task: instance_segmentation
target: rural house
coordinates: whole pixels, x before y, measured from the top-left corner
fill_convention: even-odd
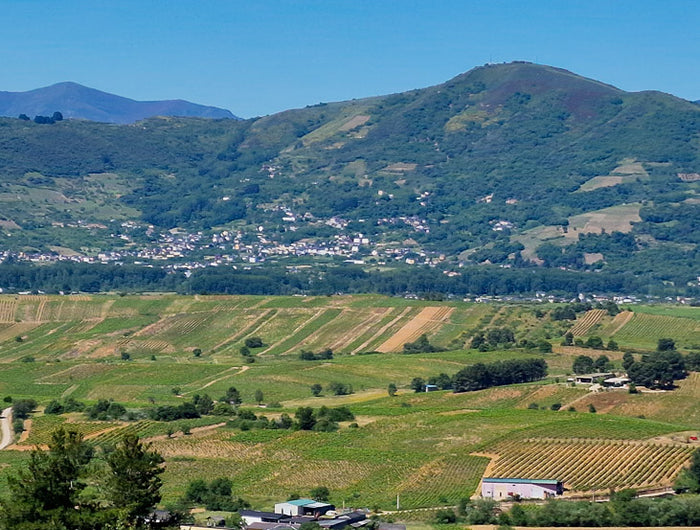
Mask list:
[[[534,499],[546,499],[552,497],[563,495],[563,485],[561,481],[548,479],[499,478],[484,478],[482,481],[482,487],[481,496],[485,498],[491,498],[497,500],[505,500],[511,498]]]

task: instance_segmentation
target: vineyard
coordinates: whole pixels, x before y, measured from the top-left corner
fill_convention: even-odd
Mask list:
[[[670,444],[616,440],[535,438],[537,439],[515,440],[501,443],[491,449],[499,455],[491,472],[493,477],[549,478],[563,481],[566,487],[574,491],[603,490],[613,488],[636,488],[669,487],[677,474],[689,459],[694,448],[686,444]]]
[[[378,351],[386,353],[391,352],[402,351],[403,344],[414,341],[422,335],[430,333],[441,326],[449,317],[452,312],[452,307],[427,307],[422,309],[420,313],[407,323],[393,336],[378,347]]]
[[[39,403],[27,435],[16,449],[46,445],[53,429],[61,425],[79,431],[93,446],[112,445],[127,433],[145,438],[166,457],[164,502],[172,502],[185,492],[189,479],[225,476],[232,480],[235,491],[260,509],[293,493],[305,494],[316,484],[330,487],[335,504],[350,499],[359,506],[394,508],[399,495],[402,509],[409,510],[452,504],[474,493],[488,466],[488,474],[561,479],[574,491],[629,487],[645,488],[669,485],[693,448],[681,442],[700,429],[700,374],[692,373],[671,392],[630,394],[623,392],[589,393],[585,388],[564,383],[575,356],[591,350],[558,346],[571,323],[551,320],[551,305],[419,301],[373,295],[298,297],[240,296],[0,296],[0,396],[35,399]],[[336,433],[274,429],[244,431],[225,426],[230,415],[166,422],[150,421],[147,408],[181,404],[199,393],[217,400],[233,385],[240,393],[243,408],[272,420],[285,413],[293,417],[299,407],[348,406],[357,419],[342,423]],[[625,347],[653,350],[659,337],[672,337],[682,350],[700,342],[700,309],[644,307],[642,312],[624,311],[612,318],[599,309],[582,314],[572,330],[578,336],[595,334],[618,341],[620,351],[607,353],[617,369]],[[449,391],[413,393],[411,379],[454,374],[467,365],[502,360],[544,358],[549,365],[550,380],[456,394]],[[136,421],[89,421],[84,414],[45,416],[39,411],[52,400],[70,397],[90,405],[100,398],[122,403]],[[500,327],[511,329],[517,341],[545,339],[556,347],[550,354],[516,347],[491,352],[463,348],[476,332]],[[403,344],[424,335],[443,352],[403,355]],[[298,357],[301,348],[316,352],[331,347],[334,358],[307,362]],[[0,465],[20,466],[22,451],[0,451]],[[250,357],[241,357],[240,350],[248,337],[260,337],[265,345],[251,349]],[[351,395],[333,395],[331,382],[353,386]],[[319,383],[321,395],[314,398],[310,388]],[[396,384],[397,394],[390,398],[386,387]],[[261,391],[265,395],[259,407],[255,395]],[[594,404],[598,414],[582,412]]]
[[[606,313],[606,311],[602,309],[592,309],[585,313],[582,318],[576,320],[574,326],[568,331],[575,337],[580,337],[586,335],[590,329],[601,321]]]
[[[659,338],[669,337],[675,339],[677,348],[690,349],[700,345],[700,322],[694,319],[641,313],[634,313],[630,320],[615,333],[614,337],[617,342],[640,348],[654,349]]]

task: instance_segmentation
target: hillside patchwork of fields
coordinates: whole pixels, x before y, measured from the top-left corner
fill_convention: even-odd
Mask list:
[[[361,506],[392,508],[398,494],[405,509],[452,504],[474,493],[486,470],[494,476],[557,477],[574,493],[633,487],[642,489],[668,487],[694,448],[687,435],[700,429],[700,377],[694,372],[671,392],[631,394],[618,391],[593,393],[565,382],[575,355],[605,353],[619,370],[623,349],[653,350],[659,338],[672,336],[681,352],[698,349],[700,312],[696,308],[633,306],[614,317],[599,309],[579,314],[576,322],[552,320],[551,305],[501,305],[419,301],[373,296],[318,297],[130,296],[90,296],[1,296],[0,306],[0,395],[36,399],[42,408],[52,400],[71,398],[90,403],[102,398],[122,403],[136,416],[134,421],[90,421],[81,413],[52,415],[36,412],[25,426],[28,431],[0,456],[0,474],[7,475],[27,457],[26,449],[47,444],[51,431],[60,425],[80,431],[91,444],[110,444],[129,432],[148,439],[166,457],[165,500],[171,502],[183,494],[190,479],[228,476],[236,492],[261,509],[293,493],[306,494],[312,486],[326,485],[337,505],[347,498]],[[244,408],[273,420],[302,406],[348,406],[356,417],[333,432],[233,428],[227,424],[229,417],[212,415],[169,423],[137,416],[148,407],[179,404],[205,392],[216,400],[233,385],[240,391]],[[457,394],[448,391],[416,393],[410,389],[412,378],[454,374],[465,366],[479,362],[544,357],[550,367],[548,380]],[[497,328],[511,328],[517,340],[549,340],[554,346],[553,354],[515,348],[481,351],[466,349],[474,333]],[[599,336],[617,341],[621,351],[598,351],[558,345],[570,328],[576,337]],[[403,355],[403,345],[425,333],[431,343],[448,351]],[[333,358],[313,361],[300,360],[300,350],[316,352],[331,347]],[[239,351],[249,337],[260,337],[264,345],[252,348],[248,360]],[[350,395],[334,395],[327,389],[334,380],[353,387]],[[255,391],[263,391],[263,404],[279,403],[279,407],[259,407]],[[321,397],[312,397],[310,386],[322,384]],[[398,386],[397,396],[386,395],[390,382]],[[588,413],[591,404],[599,413]]]

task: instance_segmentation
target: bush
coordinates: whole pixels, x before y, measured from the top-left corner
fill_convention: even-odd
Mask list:
[[[52,400],[44,409],[44,414],[62,414],[64,411],[64,407],[60,402],[56,400]]]
[[[28,418],[31,413],[35,410],[37,406],[37,402],[33,399],[21,399],[15,401],[12,407],[12,413],[14,418],[19,419],[24,419]]]
[[[246,347],[251,348],[259,348],[264,346],[264,344],[261,338],[259,337],[248,337],[250,338],[246,338],[244,342]]]
[[[440,524],[451,524],[455,523],[457,519],[456,515],[453,510],[443,509],[436,512],[435,519],[435,523]]]

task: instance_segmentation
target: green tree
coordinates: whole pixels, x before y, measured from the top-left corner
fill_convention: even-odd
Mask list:
[[[670,338],[659,338],[657,345],[657,351],[671,351],[675,350],[675,341]]]
[[[246,338],[244,342],[246,347],[251,348],[259,348],[263,346],[264,344],[261,338],[256,336],[254,337],[250,337]]]
[[[295,413],[295,417],[297,421],[298,428],[301,430],[312,430],[316,423],[316,419],[312,407],[299,407]]]
[[[262,390],[260,389],[256,389],[254,394],[254,398],[256,402],[256,403],[260,404],[262,403],[264,399],[264,395]]]
[[[106,482],[107,497],[114,507],[118,509],[124,522],[136,526],[143,524],[145,518],[161,499],[160,488],[162,484],[160,477],[164,470],[162,466],[164,459],[159,453],[151,449],[150,444],[143,444],[136,435],[126,435],[113,452],[107,455],[106,459],[110,473]]]
[[[589,356],[583,355],[578,355],[574,360],[572,367],[574,373],[579,374],[584,374],[592,372],[594,367],[594,363],[593,359]]]
[[[586,343],[586,347],[594,349],[603,349],[604,345],[603,341],[600,337],[596,336],[592,336],[587,339]]]
[[[412,379],[410,386],[416,393],[423,392],[425,389],[425,382],[422,378],[418,377],[416,377]]]
[[[330,493],[329,489],[325,486],[319,486],[312,489],[310,493],[311,498],[319,502],[328,502],[330,497]]]
[[[41,529],[45,528],[68,529],[87,529],[93,527],[91,507],[81,503],[80,495],[86,486],[83,480],[87,466],[92,458],[92,449],[84,442],[81,434],[60,428],[52,433],[48,451],[36,449],[31,452],[28,464],[15,475],[8,478],[10,497],[2,501],[1,519],[3,528]]]
[[[37,402],[33,399],[20,399],[14,401],[12,408],[12,414],[14,418],[19,419],[27,419],[37,406]]]
[[[625,371],[628,371],[635,361],[634,356],[631,352],[625,352],[623,355],[622,361],[622,365]]]
[[[233,386],[228,388],[226,394],[218,400],[233,405],[239,405],[242,401],[239,391]]]
[[[322,385],[317,383],[312,385],[311,385],[310,389],[313,396],[316,397],[320,396],[320,395],[322,391]]]
[[[696,449],[692,455],[689,467],[683,470],[679,475],[673,487],[678,491],[687,491],[691,493],[700,493],[700,449]]]
[[[388,395],[392,397],[397,393],[397,387],[395,383],[390,383],[387,388]]]

